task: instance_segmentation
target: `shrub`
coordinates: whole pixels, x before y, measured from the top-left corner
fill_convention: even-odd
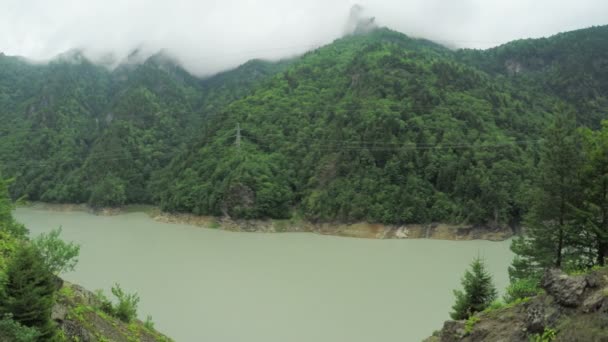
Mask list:
[[[60,239],[62,228],[60,228],[53,230],[47,234],[42,234],[32,241],[33,245],[43,257],[48,267],[53,274],[57,275],[61,273],[73,271],[78,261],[80,246],[71,242],[67,243]]]
[[[137,315],[137,308],[140,298],[136,293],[130,294],[125,293],[122,289],[118,283],[110,290],[117,299],[118,303],[113,307],[113,312],[114,316],[118,318],[124,322],[128,323],[135,319]]]
[[[154,330],[154,323],[151,315],[147,315],[146,320],[144,322],[144,327],[148,329],[149,330]]]
[[[99,309],[108,314],[114,316],[114,310],[113,306],[111,302],[105,295],[102,290],[96,290],[94,294],[96,299],[98,303]]]
[[[553,341],[556,337],[557,333],[556,330],[549,328],[545,328],[542,334],[536,334],[534,335],[529,339],[533,342],[549,342]]]
[[[36,342],[41,334],[34,328],[28,327],[20,324],[12,319],[12,316],[9,314],[3,317],[0,321],[0,341],[27,342]]]
[[[476,323],[479,322],[480,318],[477,316],[470,316],[465,323],[465,332],[466,334],[470,334],[472,331]]]
[[[526,298],[534,296],[538,294],[540,290],[538,280],[531,278],[523,278],[525,279],[520,279],[513,282],[506,288],[506,292],[504,296],[505,303],[510,303],[520,299]]]

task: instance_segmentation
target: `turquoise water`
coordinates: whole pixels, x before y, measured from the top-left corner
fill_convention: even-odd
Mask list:
[[[34,236],[62,225],[64,239],[82,244],[80,261],[76,271],[63,276],[92,290],[101,288],[108,293],[113,283],[118,282],[128,291],[137,291],[141,298],[139,314],[142,319],[151,314],[157,328],[177,341],[194,342],[400,342],[419,341],[441,327],[453,302],[452,289],[458,288],[463,271],[475,256],[482,255],[485,259],[499,289],[503,289],[508,282],[507,267],[512,258],[508,242],[408,240],[370,240],[323,236],[306,233],[269,234],[255,233],[235,233],[175,224],[157,223],[141,212],[114,216],[97,216],[82,212],[59,212],[19,207],[15,216],[28,227]]]

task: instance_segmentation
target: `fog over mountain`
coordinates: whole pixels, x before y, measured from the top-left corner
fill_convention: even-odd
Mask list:
[[[54,1],[29,0],[0,0],[0,50],[6,54],[24,56],[31,59],[44,61],[71,49],[81,49],[90,59],[117,62],[123,60],[136,48],[143,57],[165,48],[191,71],[200,75],[209,74],[238,65],[252,58],[276,59],[295,55],[327,43],[343,35],[349,24],[349,15],[356,3],[350,0],[321,1],[268,0],[260,1],[242,0],[204,1],[186,0],[159,1],[130,0]],[[534,1],[522,0],[506,1],[462,0],[456,1],[434,0],[369,0],[356,2],[360,5],[358,13],[362,18],[375,17],[375,23],[412,35],[429,38],[448,46],[482,48],[498,45],[514,39],[546,36],[561,32],[605,23],[608,16],[608,2],[602,0],[556,1],[542,0]]]

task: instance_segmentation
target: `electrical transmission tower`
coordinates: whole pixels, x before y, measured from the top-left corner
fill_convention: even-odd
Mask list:
[[[241,143],[241,134],[240,125],[241,124],[237,123],[236,132],[236,139],[235,144],[237,148],[238,151],[240,151]]]

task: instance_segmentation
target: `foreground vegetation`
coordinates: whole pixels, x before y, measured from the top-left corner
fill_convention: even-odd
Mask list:
[[[117,284],[111,289],[116,298],[114,304],[99,291],[94,301],[90,301],[91,294],[78,287],[79,294],[75,294],[75,286],[66,283],[58,277],[60,273],[73,270],[76,265],[80,246],[60,240],[60,228],[31,240],[24,226],[16,222],[12,216],[13,205],[8,196],[8,182],[0,178],[0,341],[23,342],[48,341],[81,341],[82,331],[74,328],[74,324],[82,327],[87,332],[84,337],[98,341],[139,341],[145,337],[144,341],[171,341],[157,332],[149,318],[145,324],[137,321],[137,306],[140,298],[135,294],[128,294]],[[96,330],[95,318],[114,328]],[[63,312],[65,316],[53,318],[53,311]],[[113,333],[115,337],[107,337]]]
[[[574,119],[567,117],[559,117],[545,132],[545,139],[539,152],[540,158],[538,172],[533,179],[531,191],[531,207],[525,217],[525,229],[522,235],[514,240],[511,247],[516,256],[509,270],[511,281],[504,297],[504,302],[494,302],[496,291],[491,282],[491,276],[484,271],[483,263],[479,259],[475,260],[463,279],[463,291],[456,291],[456,300],[451,317],[456,320],[467,320],[465,332],[470,333],[474,324],[480,319],[479,314],[524,302],[542,293],[542,287],[556,290],[546,278],[549,269],[561,269],[573,275],[583,275],[591,271],[606,274],[605,266],[608,249],[608,121],[604,121],[601,130],[577,129]],[[579,280],[580,285],[573,287],[574,280],[562,286],[573,293],[570,297],[581,296],[585,285],[593,289],[599,286],[592,280]],[[532,337],[534,341],[550,341],[556,338],[558,332],[549,326]],[[603,289],[589,299],[599,308],[608,294]],[[605,335],[593,335],[599,323],[595,322],[588,333],[595,339]],[[595,313],[597,307],[584,309]],[[574,306],[567,301],[564,306]],[[560,324],[568,325],[566,321]]]

